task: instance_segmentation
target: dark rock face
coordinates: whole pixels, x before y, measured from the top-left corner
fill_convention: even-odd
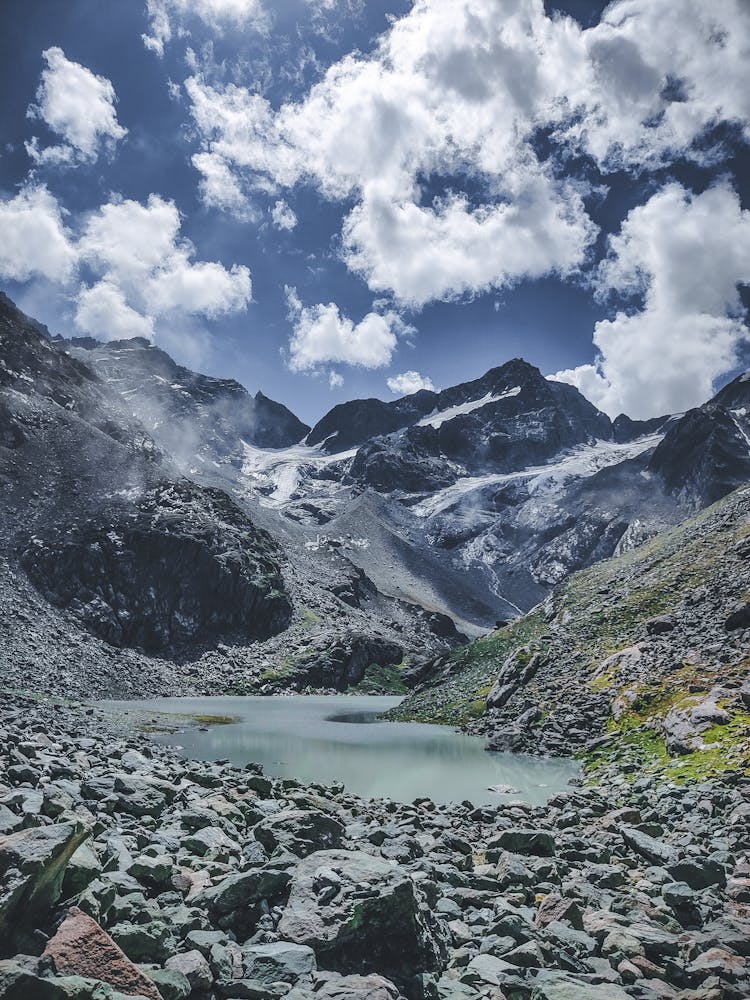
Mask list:
[[[430,412],[401,432],[369,441],[358,451],[350,470],[351,478],[381,491],[428,492],[454,483],[461,468],[469,475],[512,471],[542,463],[564,449],[597,438],[612,439],[612,427],[608,417],[596,410],[573,386],[547,381],[536,368],[517,358],[500,367],[490,370],[480,379],[438,393]]]
[[[373,437],[387,434],[416,422],[432,410],[438,398],[438,393],[422,390],[414,394],[392,402],[384,402],[378,399],[353,400],[336,406],[313,427],[308,436],[307,443],[311,445],[323,444],[324,450],[333,453],[346,450],[361,444]]]
[[[200,636],[236,630],[251,638],[263,637],[283,629],[291,617],[291,605],[284,591],[277,558],[278,548],[267,533],[258,529],[221,491],[202,489],[184,481],[164,484],[144,494],[134,506],[120,504],[102,509],[94,516],[60,528],[44,539],[35,536],[20,558],[33,583],[55,604],[73,609],[91,630],[114,645],[140,646],[147,649],[163,649]]]
[[[300,663],[298,673],[300,681],[316,687],[334,688],[339,691],[345,691],[348,687],[358,684],[365,678],[367,668],[374,665],[381,666],[388,666],[400,663],[404,656],[404,649],[398,644],[379,637],[362,634],[349,634],[323,650],[317,651]]]
[[[69,609],[92,633],[114,645],[165,651],[194,639],[209,640],[230,631],[251,640],[281,631],[291,618],[291,604],[280,573],[280,550],[269,534],[257,528],[224,492],[182,480],[144,428],[128,411],[126,401],[81,360],[53,347],[45,333],[6,300],[0,302],[0,429],[0,437],[11,446],[0,450],[0,473],[6,485],[0,516],[0,548],[12,563],[21,565],[37,590],[54,605]],[[140,355],[151,350],[144,343],[126,348]]]
[[[644,435],[653,433],[659,430],[672,419],[669,415],[643,420],[633,420],[625,414],[619,414],[612,423],[614,440],[620,443],[632,441]]]
[[[70,341],[60,340],[53,342],[60,352],[65,351],[94,370],[104,380],[125,394],[128,404],[151,433],[157,430],[164,446],[179,462],[187,464],[194,462],[197,456],[225,461],[241,462],[243,441],[262,448],[283,448],[301,441],[310,429],[284,406],[258,392],[253,398],[240,383],[230,379],[219,379],[193,372],[177,364],[169,355],[140,338],[101,344],[87,337]]]
[[[669,491],[696,505],[710,504],[750,479],[750,380],[745,372],[726,386],[709,402],[698,408],[689,411],[671,427],[653,454],[649,469],[661,477]]]

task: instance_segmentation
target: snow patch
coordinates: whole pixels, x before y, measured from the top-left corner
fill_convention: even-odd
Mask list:
[[[627,443],[616,443],[609,441],[597,441],[592,445],[584,445],[570,451],[548,464],[529,468],[510,473],[461,478],[454,484],[429,496],[410,508],[417,517],[426,518],[442,513],[473,493],[489,487],[513,481],[526,480],[530,495],[546,492],[572,478],[584,478],[592,476],[605,468],[633,458],[658,444],[663,438],[663,434],[655,433]]]
[[[305,475],[313,475],[328,465],[354,457],[356,449],[329,455],[322,452],[322,445],[308,446],[301,444],[282,449],[261,449],[243,441],[244,454],[241,475],[250,488],[261,493],[260,504],[267,507],[282,507],[293,497]]]
[[[430,426],[437,428],[446,422],[495,402],[518,395],[521,391],[521,387],[517,386],[499,394],[489,393],[481,398],[453,406],[441,411],[434,411],[419,421],[417,426]]]

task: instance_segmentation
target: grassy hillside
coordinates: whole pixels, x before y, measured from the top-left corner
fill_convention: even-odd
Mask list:
[[[679,526],[661,534],[632,551],[574,575],[542,605],[514,623],[453,653],[446,664],[395,711],[399,718],[466,726],[518,751],[577,753],[595,770],[616,759],[627,772],[655,768],[678,778],[699,777],[716,771],[750,766],[750,716],[739,691],[750,669],[750,611],[744,623],[741,610],[750,599],[750,488],[742,488]],[[503,663],[513,653],[519,669],[538,651],[544,664],[530,681],[519,685],[503,708],[487,708],[487,698]],[[687,732],[687,745],[675,750],[675,729]]]

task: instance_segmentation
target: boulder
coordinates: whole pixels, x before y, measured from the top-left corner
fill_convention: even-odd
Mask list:
[[[564,974],[550,973],[545,975],[543,979],[536,981],[531,993],[531,1000],[630,1000],[630,995],[621,987],[611,983],[601,984],[591,984]]]
[[[402,1000],[401,993],[393,983],[379,975],[356,975],[344,976],[329,971],[317,974],[313,987],[296,987],[286,994],[286,1000]]]
[[[206,889],[194,897],[191,904],[200,908],[206,907],[215,918],[227,915],[241,908],[246,908],[265,899],[274,899],[286,889],[290,879],[289,873],[284,870],[268,867],[229,875],[217,884]]]
[[[122,993],[146,997],[150,1000],[161,1000],[160,994],[153,982],[133,964],[107,933],[90,917],[77,908],[72,908],[45,948],[44,956],[49,959],[57,973],[94,978],[110,984]]]
[[[45,922],[50,909],[60,899],[65,871],[68,861],[88,836],[90,831],[79,821],[22,830],[0,838],[0,942],[7,942],[18,932],[27,928],[36,927]]]
[[[633,827],[621,826],[620,833],[625,843],[633,850],[654,865],[661,865],[675,863],[678,858],[678,853],[675,848]]]
[[[291,941],[313,947],[322,968],[345,973],[379,972],[398,983],[420,971],[440,969],[445,962],[447,953],[447,932],[444,925],[431,911],[421,891],[404,870],[365,853],[343,851],[319,851],[302,861],[293,875],[289,900],[278,927],[279,935]]]
[[[260,823],[254,830],[256,839],[270,852],[280,847],[304,858],[316,851],[340,847],[343,836],[344,826],[331,816],[316,810],[296,810],[290,809],[278,813]]]
[[[314,951],[306,945],[292,944],[282,941],[277,943],[244,946],[242,950],[246,977],[263,983],[282,982],[296,982],[300,977],[309,975],[316,971],[316,959]]]
[[[553,857],[556,852],[556,844],[554,836],[551,832],[544,830],[520,828],[511,828],[503,831],[489,842],[488,847],[497,848],[517,854],[545,857]]]
[[[199,994],[209,991],[213,983],[213,976],[209,963],[199,950],[195,949],[190,951],[173,955],[166,960],[165,969],[180,973],[188,980],[192,992]]]

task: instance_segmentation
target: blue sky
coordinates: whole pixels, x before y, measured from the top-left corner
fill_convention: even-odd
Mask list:
[[[750,8],[740,0],[717,0],[708,12],[699,0],[628,0],[608,6],[578,0],[544,6],[540,0],[404,0],[192,0],[6,0],[0,51],[0,286],[55,332],[111,338],[145,333],[185,364],[240,381],[286,403],[309,422],[343,399],[372,394],[387,399],[423,385],[448,386],[518,355],[575,384],[604,410],[642,416],[694,406],[747,361],[746,289],[750,276],[750,51]]]

